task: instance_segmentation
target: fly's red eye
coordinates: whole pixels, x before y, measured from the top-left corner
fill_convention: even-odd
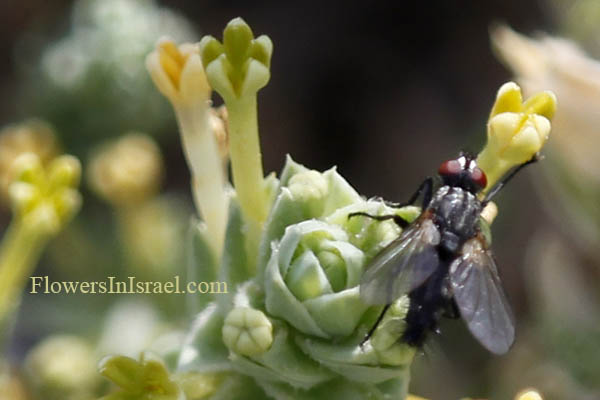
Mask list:
[[[470,176],[471,180],[476,184],[483,189],[484,188],[486,187],[487,183],[487,179],[485,174],[480,168],[476,167],[471,171]]]
[[[463,169],[463,167],[459,160],[448,160],[441,164],[438,171],[439,174],[445,176],[453,175],[457,175],[461,173]]]

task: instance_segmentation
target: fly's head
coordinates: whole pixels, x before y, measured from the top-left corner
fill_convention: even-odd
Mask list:
[[[476,194],[484,188],[486,187],[487,181],[485,173],[477,165],[475,158],[467,155],[462,154],[457,158],[446,161],[440,165],[438,173],[442,179],[444,185],[455,187],[459,187],[472,193]]]

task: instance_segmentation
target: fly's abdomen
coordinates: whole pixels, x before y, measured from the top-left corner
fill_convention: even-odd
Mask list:
[[[409,310],[405,318],[406,323],[406,327],[401,340],[410,345],[416,347],[421,347],[424,343],[429,332],[433,332],[437,331],[439,321],[445,310],[450,308],[452,300],[448,290],[444,290],[447,285],[447,264],[442,264],[434,274],[423,285],[409,293],[410,305]]]

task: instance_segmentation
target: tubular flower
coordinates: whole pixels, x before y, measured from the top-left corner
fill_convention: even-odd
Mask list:
[[[230,21],[224,31],[222,43],[210,36],[205,36],[200,43],[200,53],[209,83],[224,99],[228,113],[229,145],[234,183],[241,208],[247,218],[260,226],[265,220],[268,212],[267,194],[264,182],[257,121],[257,92],[266,85],[270,77],[270,60],[272,52],[272,42],[267,36],[263,35],[255,39],[251,29],[240,17]]]
[[[513,73],[526,94],[534,93],[550,86],[560,100],[561,105],[552,121],[554,135],[547,153],[549,161],[544,163],[543,181],[545,190],[543,198],[546,202],[552,215],[560,215],[560,220],[571,225],[571,231],[577,235],[578,241],[594,252],[600,239],[600,206],[597,200],[600,196],[600,160],[597,156],[597,150],[600,146],[600,136],[598,130],[600,119],[600,62],[589,55],[576,43],[565,38],[543,35],[536,38],[531,38],[514,31],[507,26],[499,26],[491,32],[493,45],[500,59]],[[589,13],[588,6],[597,7],[596,1],[579,1],[569,8],[570,22],[576,21],[579,28],[596,19],[592,18],[575,20],[572,13]],[[597,40],[598,35],[593,35],[592,39]]]
[[[15,181],[10,184],[9,191],[14,217],[0,245],[0,322],[14,304],[15,299],[25,283],[26,278],[34,267],[47,241],[61,230],[79,210],[82,198],[77,190],[81,172],[80,162],[74,157],[66,155],[54,159],[45,169],[38,156],[32,153],[25,153],[17,158],[13,164]]]
[[[171,102],[175,111],[182,139],[185,155],[192,174],[192,187],[195,201],[206,225],[211,246],[217,256],[221,252],[227,217],[228,197],[225,191],[226,180],[215,132],[215,124],[210,109],[210,97],[211,91],[200,58],[198,46],[189,43],[178,46],[168,39],[160,39],[157,44],[155,51],[149,54],[146,60],[147,68],[156,86]]]
[[[484,192],[488,190],[504,175],[512,168],[528,161],[540,151],[548,138],[551,129],[550,120],[556,111],[556,97],[552,92],[546,91],[535,95],[523,102],[520,87],[513,82],[507,82],[499,90],[488,121],[487,132],[487,144],[478,156],[477,163],[487,176],[487,185]]]

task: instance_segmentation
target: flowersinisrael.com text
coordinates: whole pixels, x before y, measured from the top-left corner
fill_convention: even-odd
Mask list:
[[[77,293],[84,294],[184,294],[188,293],[209,294],[223,294],[228,293],[227,282],[192,282],[182,283],[179,276],[174,276],[172,280],[166,281],[140,281],[135,277],[128,277],[127,280],[118,280],[116,277],[110,276],[104,281],[51,281],[48,276],[32,276],[30,294],[36,294],[40,293],[47,294],[73,294]]]

